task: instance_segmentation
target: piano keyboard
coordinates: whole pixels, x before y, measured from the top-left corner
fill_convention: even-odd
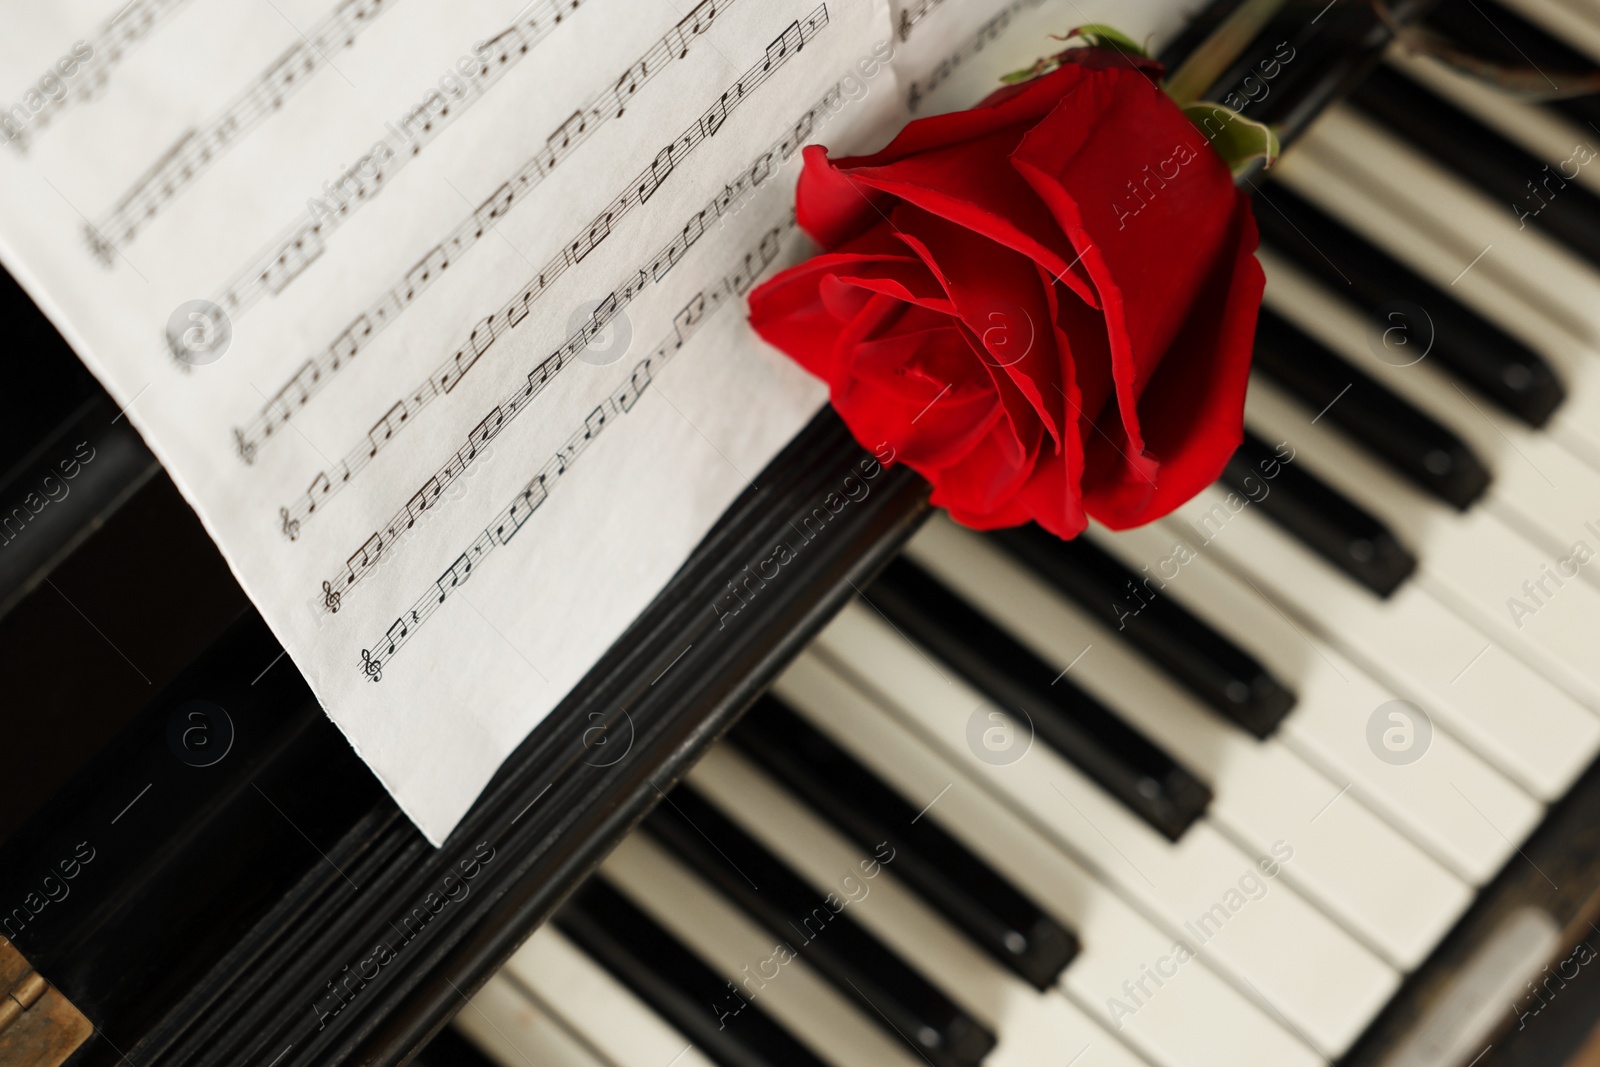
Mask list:
[[[819,1064],[1291,1067],[1339,1061],[1436,947],[1600,751],[1600,331],[1600,101],[1520,102],[1395,51],[1368,84],[1328,111],[1255,189],[1268,287],[1246,417],[1248,439],[1219,483],[1160,524],[1061,544],[1028,529],[980,535],[934,518],[565,907],[464,1008],[450,1034],[420,1062],[636,1067]],[[1508,58],[1572,72],[1600,59],[1600,14],[1561,0],[1448,0],[1427,23]],[[1467,1012],[1455,1051],[1403,1062],[1464,1067],[1508,1018],[1498,1000]]]

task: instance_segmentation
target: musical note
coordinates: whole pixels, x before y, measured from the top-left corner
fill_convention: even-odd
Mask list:
[[[682,234],[633,271],[596,306],[596,310],[551,353],[529,370],[526,380],[487,413],[498,428],[521,412],[650,281],[660,281],[700,238],[710,224],[737,211],[740,203],[776,173],[773,163],[781,148],[782,139],[760,154],[685,224]],[[522,320],[530,301],[543,289],[531,283],[498,311],[478,322],[467,341],[410,394],[410,400],[397,401],[367,435],[366,443],[353,449],[336,468],[330,493],[337,493],[420,412],[441,395],[450,393],[500,335]],[[441,492],[479,460],[483,442],[469,434],[466,442],[431,476],[432,494],[415,494],[402,515],[397,513],[388,528],[406,531]],[[571,245],[538,275],[538,286],[561,275],[577,262]],[[585,239],[597,244],[620,208],[615,208],[591,226]],[[824,112],[820,100],[798,123],[814,124]],[[302,506],[289,508],[292,517],[302,522],[310,520],[313,509]],[[826,26],[825,8],[817,8],[816,24]],[[626,195],[621,202],[623,207],[634,202]],[[751,70],[766,78],[759,66]],[[701,142],[690,139],[690,148]]]
[[[913,112],[917,111],[923,99],[953,74],[956,69],[1001,36],[1012,20],[1023,8],[1040,6],[1044,0],[1013,0],[1010,4],[988,20],[953,53],[942,60],[924,80],[911,83],[908,93],[908,109]],[[900,25],[901,40],[905,40],[915,23],[940,4],[943,0],[919,0],[903,10]]]
[[[403,402],[396,402],[373,426],[366,436],[370,446],[369,456],[373,456],[390,441],[409,416]]]
[[[85,40],[60,52],[72,54],[77,65],[74,75],[61,82],[58,95],[33,94],[40,102],[30,106],[31,120],[16,131],[7,142],[11,148],[25,155],[40,134],[68,107],[93,100],[106,86],[112,68],[120,61],[124,48],[147,36],[192,0],[133,0],[121,6]]]
[[[548,138],[548,142],[440,241],[388,288],[313,360],[327,380],[442,277],[447,268],[481,240],[485,232],[607,121],[622,114],[621,92],[631,97],[660,72],[675,54],[672,33],[631,63],[614,85],[588,100]],[[665,150],[635,184],[638,204],[645,203],[693,146],[694,136],[687,134]],[[263,268],[241,272],[216,300],[236,319],[265,294]],[[503,310],[508,328],[514,328],[527,316],[529,306],[568,265],[564,255],[555,270],[542,273]],[[267,404],[241,432],[253,446],[263,445],[277,421]],[[94,234],[91,226],[87,234],[96,255],[109,265],[116,248]],[[272,276],[280,292],[294,277],[281,270]],[[324,217],[322,236],[341,223],[342,216]],[[279,244],[291,242],[298,229],[275,243],[268,264],[276,261]],[[570,8],[548,2],[538,10],[564,13]],[[629,209],[627,194],[619,198],[618,216]],[[703,0],[701,8],[715,10],[714,0]],[[721,0],[724,10],[735,0]],[[701,13],[707,25],[712,16]]]
[[[185,132],[152,164],[95,224],[97,229],[128,242],[235,143],[283,106],[288,98],[311,81],[312,75],[330,62],[328,54],[339,47],[352,48],[358,35],[384,9],[383,2],[343,0],[303,38],[293,41],[246,88],[200,126]]]
[[[386,653],[381,658],[363,650],[360,671],[372,679],[383,664],[478,570],[497,547],[508,544],[546,500],[556,482],[570,472],[579,455],[614,421],[634,407],[654,375],[683,346],[685,329],[692,335],[717,309],[738,303],[738,289],[754,264],[769,264],[781,241],[796,225],[793,210],[762,235],[756,247],[739,258],[732,269],[714,285],[697,293],[690,306],[674,317],[674,332],[659,343],[651,353],[633,369],[625,383],[585,417],[584,422],[516,494],[508,505],[483,528],[451,565],[409,609],[409,624],[403,615],[385,634]]]
[[[474,70],[462,79],[467,91],[458,99],[434,110],[440,98],[439,90],[431,88],[423,100],[390,125],[390,136],[385,138],[386,156],[370,152],[331,184],[339,190],[354,181],[355,195],[342,198],[336,210],[318,213],[317,239],[323,241],[391,183],[395,175],[492,88],[525,56],[559,26],[585,0],[538,0],[524,8],[520,20],[491,39],[487,45],[491,50]],[[298,217],[232,277],[213,300],[237,318],[266,296],[280,293],[300,272],[281,269],[298,263],[295,248],[305,237]],[[355,9],[343,9],[348,20]]]

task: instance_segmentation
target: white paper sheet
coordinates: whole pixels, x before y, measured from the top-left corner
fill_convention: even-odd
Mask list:
[[[48,5],[0,0],[0,123],[0,256],[100,378],[170,472],[334,721],[426,836],[441,843],[507,755],[562,698],[657,593],[721,513],[826,399],[821,386],[752,336],[742,302],[752,280],[811,251],[791,222],[799,145],[823,140],[837,151],[875,148],[942,84],[992,85],[998,66],[968,62],[1013,21],[1031,24],[1008,48],[1032,59],[1044,21],[1032,0],[701,0],[452,0],[59,0]],[[1156,3],[1116,16],[1135,34],[1156,29]]]

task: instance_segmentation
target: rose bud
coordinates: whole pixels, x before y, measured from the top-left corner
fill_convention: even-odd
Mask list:
[[[1087,47],[1069,52],[1055,71],[999,90],[974,109],[913,121],[877,154],[833,160],[818,146],[807,147],[797,194],[798,223],[827,251],[770,279],[750,295],[751,322],[760,335],[828,384],[831,402],[861,444],[879,450],[885,444],[933,485],[932,501],[972,527],[992,528],[1034,521],[1062,537],[1073,537],[1091,516],[1114,529],[1146,523],[1168,513],[1218,477],[1242,437],[1243,404],[1264,274],[1253,256],[1258,237],[1248,202],[1205,137],[1151,79],[1160,68],[1148,60]]]

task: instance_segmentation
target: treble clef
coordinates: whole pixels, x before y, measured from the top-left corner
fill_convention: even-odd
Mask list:
[[[336,613],[340,610],[341,596],[337,591],[333,590],[329,581],[325,581],[321,584],[324,595],[324,607],[331,613]]]
[[[242,461],[247,465],[253,465],[256,455],[257,447],[254,442],[246,438],[242,430],[235,428],[233,432],[236,450]]]
[[[281,532],[292,542],[298,539],[300,528],[300,521],[291,518],[287,508],[280,508]]]
[[[382,677],[381,671],[382,665],[381,660],[374,659],[370,650],[363,649],[362,654],[362,664],[361,668],[364,674],[373,682],[380,682]]]

